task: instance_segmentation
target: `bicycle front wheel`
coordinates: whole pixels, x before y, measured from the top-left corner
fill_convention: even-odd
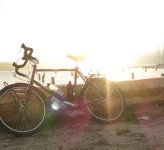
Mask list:
[[[27,93],[28,86],[27,84],[19,83],[15,83],[17,84],[13,84],[9,85],[1,90],[0,101],[0,118],[3,125],[11,134],[18,136],[23,136],[30,135],[40,130],[45,120],[45,107],[44,102],[41,96],[41,93],[37,88],[33,87],[30,93]]]
[[[83,94],[83,98],[87,108],[91,115],[95,118],[100,121],[111,123],[116,121],[120,119],[122,116],[124,112],[125,108],[125,102],[124,97],[120,89],[113,83],[107,80],[103,80],[95,79],[85,86]]]

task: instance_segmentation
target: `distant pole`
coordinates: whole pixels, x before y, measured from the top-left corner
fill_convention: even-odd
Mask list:
[[[40,74],[38,74],[38,79],[40,82],[41,77],[40,79]]]
[[[44,74],[43,76],[42,74],[42,81],[44,84],[45,79],[44,81],[45,77]]]
[[[45,71],[43,74],[44,78],[45,76]]]
[[[55,85],[55,77],[51,77],[51,83]]]
[[[163,51],[162,62],[162,66],[164,63],[164,44],[163,46]]]
[[[131,79],[134,79],[134,72],[132,72],[131,75]]]

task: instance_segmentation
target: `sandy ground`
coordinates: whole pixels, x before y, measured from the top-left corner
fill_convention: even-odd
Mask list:
[[[135,110],[127,112],[128,115],[121,120],[116,123],[112,124],[105,124],[99,123],[91,118],[87,120],[83,121],[79,118],[75,120],[70,120],[63,117],[59,119],[55,119],[50,121],[50,117],[47,121],[44,127],[41,131],[33,135],[26,137],[16,137],[7,133],[1,126],[0,131],[0,149],[5,150],[164,150],[164,106],[162,105],[148,104],[150,105],[140,105],[134,108]]]

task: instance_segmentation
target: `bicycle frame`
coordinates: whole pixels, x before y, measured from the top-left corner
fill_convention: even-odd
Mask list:
[[[79,106],[77,106],[76,102],[77,90],[77,77],[80,76],[80,78],[84,81],[84,85],[86,83],[88,79],[95,78],[95,75],[99,76],[100,75],[102,74],[90,74],[89,76],[84,76],[83,74],[78,67],[76,63],[76,65],[75,68],[71,69],[37,69],[37,65],[33,65],[33,67],[31,79],[29,84],[28,93],[30,93],[30,91],[32,88],[32,87],[34,84],[41,88],[47,92],[51,95],[55,94],[54,93],[54,92],[47,88],[43,85],[34,79],[36,71],[37,72],[58,72],[56,71],[60,72],[69,71],[69,72],[74,71],[75,75],[74,73],[74,78],[73,93],[74,93],[73,97],[75,98],[75,102],[74,103],[66,101],[64,102],[71,106],[75,107],[82,107],[87,105],[89,104],[82,104]],[[96,88],[99,93],[101,93],[101,91],[98,91],[100,90]],[[97,100],[93,102],[91,103],[97,102]],[[69,98],[68,99],[69,101]]]
[[[76,65],[76,67],[72,69],[37,69],[37,66],[34,65],[33,67],[32,74],[29,85],[29,92],[30,90],[34,84],[38,86],[39,87],[40,87],[50,94],[52,94],[52,92],[40,83],[34,79],[35,77],[35,73],[38,72],[62,72],[67,71],[71,72],[73,71],[75,73],[74,78],[73,93],[75,93],[74,96],[76,96],[76,92],[77,88],[76,90],[77,84],[77,78],[79,75],[84,82],[85,83],[87,79],[87,77],[83,75],[83,74]]]

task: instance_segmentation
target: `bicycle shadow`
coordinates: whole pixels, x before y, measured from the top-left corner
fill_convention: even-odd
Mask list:
[[[47,117],[45,125],[46,126],[50,127],[50,128],[54,126],[66,127],[75,126],[82,126],[80,127],[84,126],[99,125],[104,126],[106,125],[117,124],[121,122],[123,122],[123,120],[118,120],[117,122],[109,123],[101,121],[96,119],[92,116],[91,115],[89,112],[87,112],[83,115],[79,115],[75,117],[71,117],[65,114],[65,115],[58,116],[50,115]]]
[[[1,122],[0,123],[0,141],[2,139],[3,140],[13,137],[14,137],[14,136],[7,132],[7,131],[3,126]]]

